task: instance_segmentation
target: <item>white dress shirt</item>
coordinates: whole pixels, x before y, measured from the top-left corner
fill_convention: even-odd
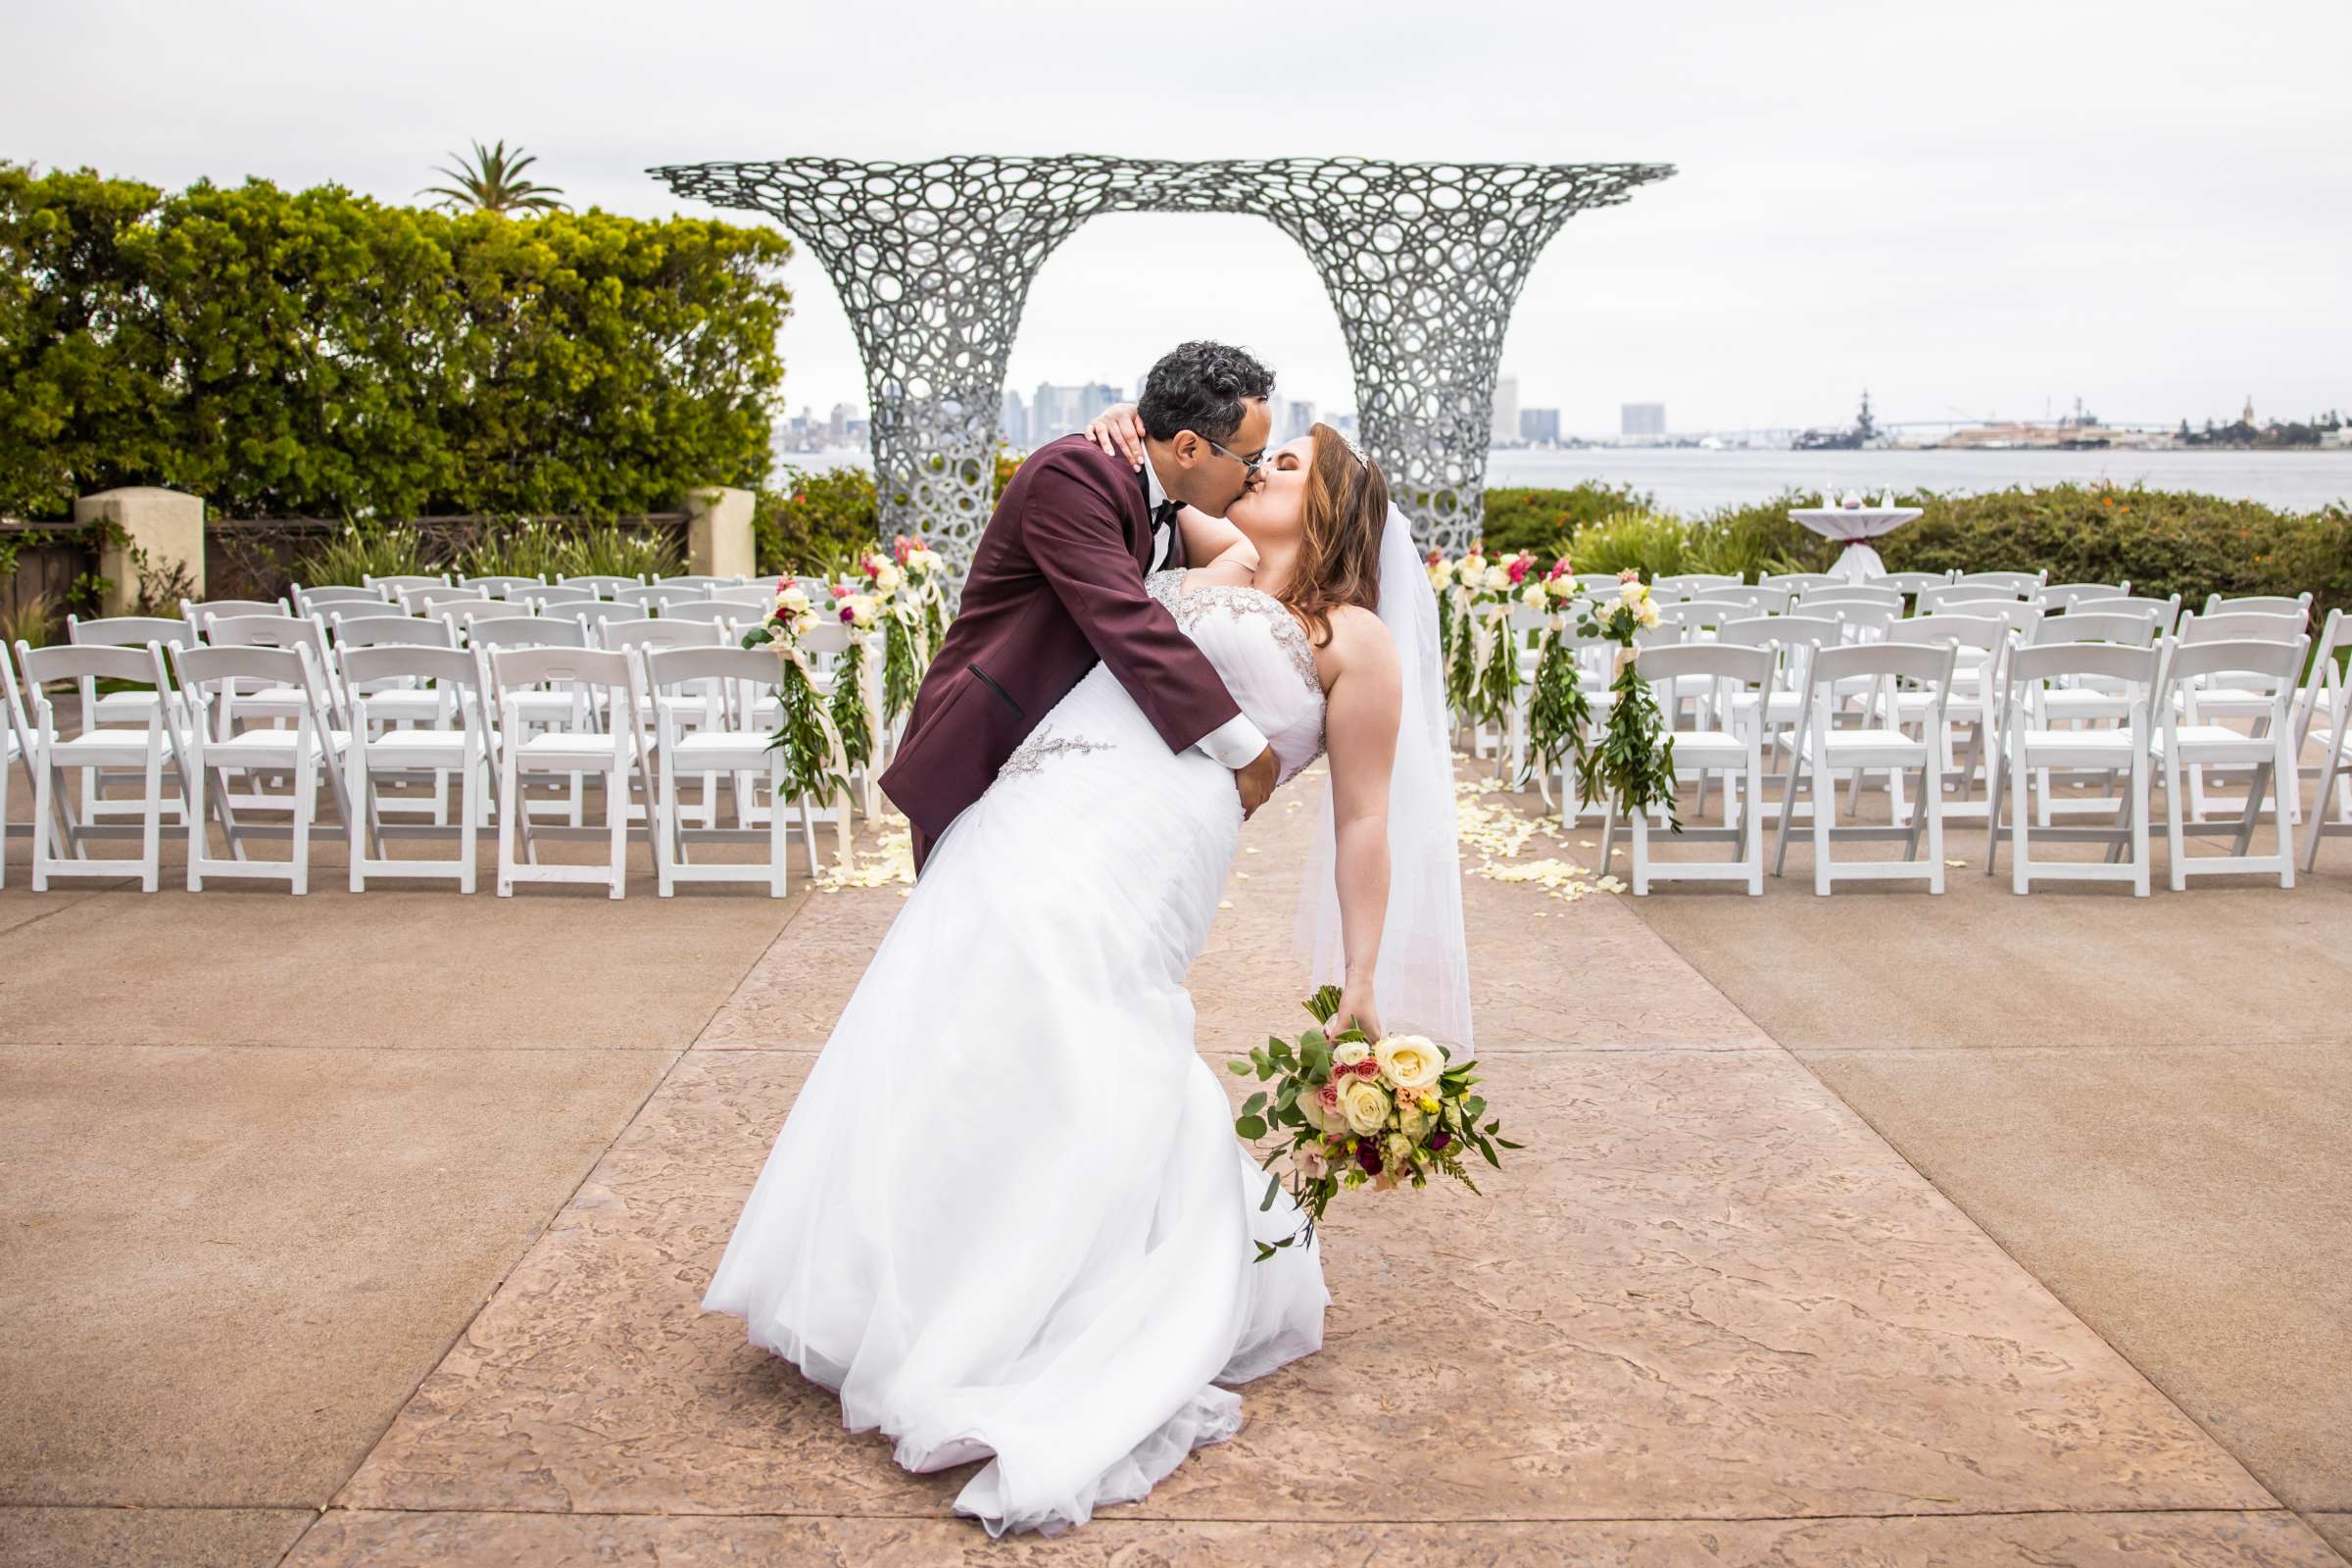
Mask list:
[[[1198,748],[1229,769],[1239,770],[1257,759],[1268,746],[1261,732],[1245,714],[1239,714],[1197,742]],[[1150,513],[1155,514],[1162,504],[1169,499],[1152,466],[1147,452],[1143,466],[1147,480],[1147,503]],[[1152,568],[1156,571],[1167,559],[1171,548],[1172,524],[1160,524],[1154,528]]]

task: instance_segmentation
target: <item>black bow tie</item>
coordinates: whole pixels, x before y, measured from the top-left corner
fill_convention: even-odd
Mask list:
[[[1165,526],[1173,526],[1176,522],[1183,504],[1171,499],[1162,502],[1152,512],[1152,521],[1154,529]]]

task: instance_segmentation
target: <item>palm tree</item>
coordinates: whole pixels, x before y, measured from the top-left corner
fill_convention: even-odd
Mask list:
[[[474,141],[471,163],[453,153],[459,169],[435,169],[456,182],[455,186],[429,187],[418,193],[443,198],[437,205],[453,210],[474,210],[504,214],[517,211],[546,212],[564,210],[564,204],[556,199],[562,191],[520,177],[522,171],[536,161],[518,146],[510,157],[502,139],[489,149]]]

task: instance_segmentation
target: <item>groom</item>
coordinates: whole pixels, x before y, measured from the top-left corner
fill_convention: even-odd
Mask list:
[[[897,755],[879,782],[911,822],[916,868],[956,816],[986,791],[1004,762],[1050,710],[1099,662],[1106,662],[1173,752],[1196,746],[1233,770],[1246,816],[1265,802],[1277,780],[1276,756],[1240,710],[1206,659],[1144,588],[1147,572],[1187,564],[1176,512],[1187,505],[1220,517],[1252,482],[1269,438],[1272,374],[1244,351],[1208,341],[1180,345],[1153,366],[1138,403],[1148,458],[1140,473],[1078,434],[1048,443],[1025,461],[1006,485],[980,541],[956,614],[921,684]]]

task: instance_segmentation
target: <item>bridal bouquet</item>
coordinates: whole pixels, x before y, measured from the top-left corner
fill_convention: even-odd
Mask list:
[[[1473,1061],[1453,1062],[1446,1048],[1420,1036],[1391,1035],[1374,1042],[1353,1027],[1325,1034],[1342,999],[1339,988],[1327,985],[1304,1004],[1318,1025],[1290,1040],[1270,1036],[1266,1046],[1229,1062],[1230,1071],[1270,1085],[1250,1096],[1234,1125],[1239,1136],[1253,1142],[1273,1131],[1278,1142],[1261,1168],[1288,1154],[1292,1196],[1306,1217],[1298,1232],[1277,1243],[1257,1243],[1258,1260],[1311,1237],[1331,1199],[1344,1188],[1426,1186],[1433,1175],[1448,1177],[1477,1192],[1463,1159],[1465,1146],[1498,1168],[1496,1150],[1522,1147],[1498,1137],[1499,1119],[1478,1123],[1488,1105],[1471,1088],[1479,1081]],[[1274,1172],[1258,1207],[1269,1210],[1282,1184],[1283,1172]]]

